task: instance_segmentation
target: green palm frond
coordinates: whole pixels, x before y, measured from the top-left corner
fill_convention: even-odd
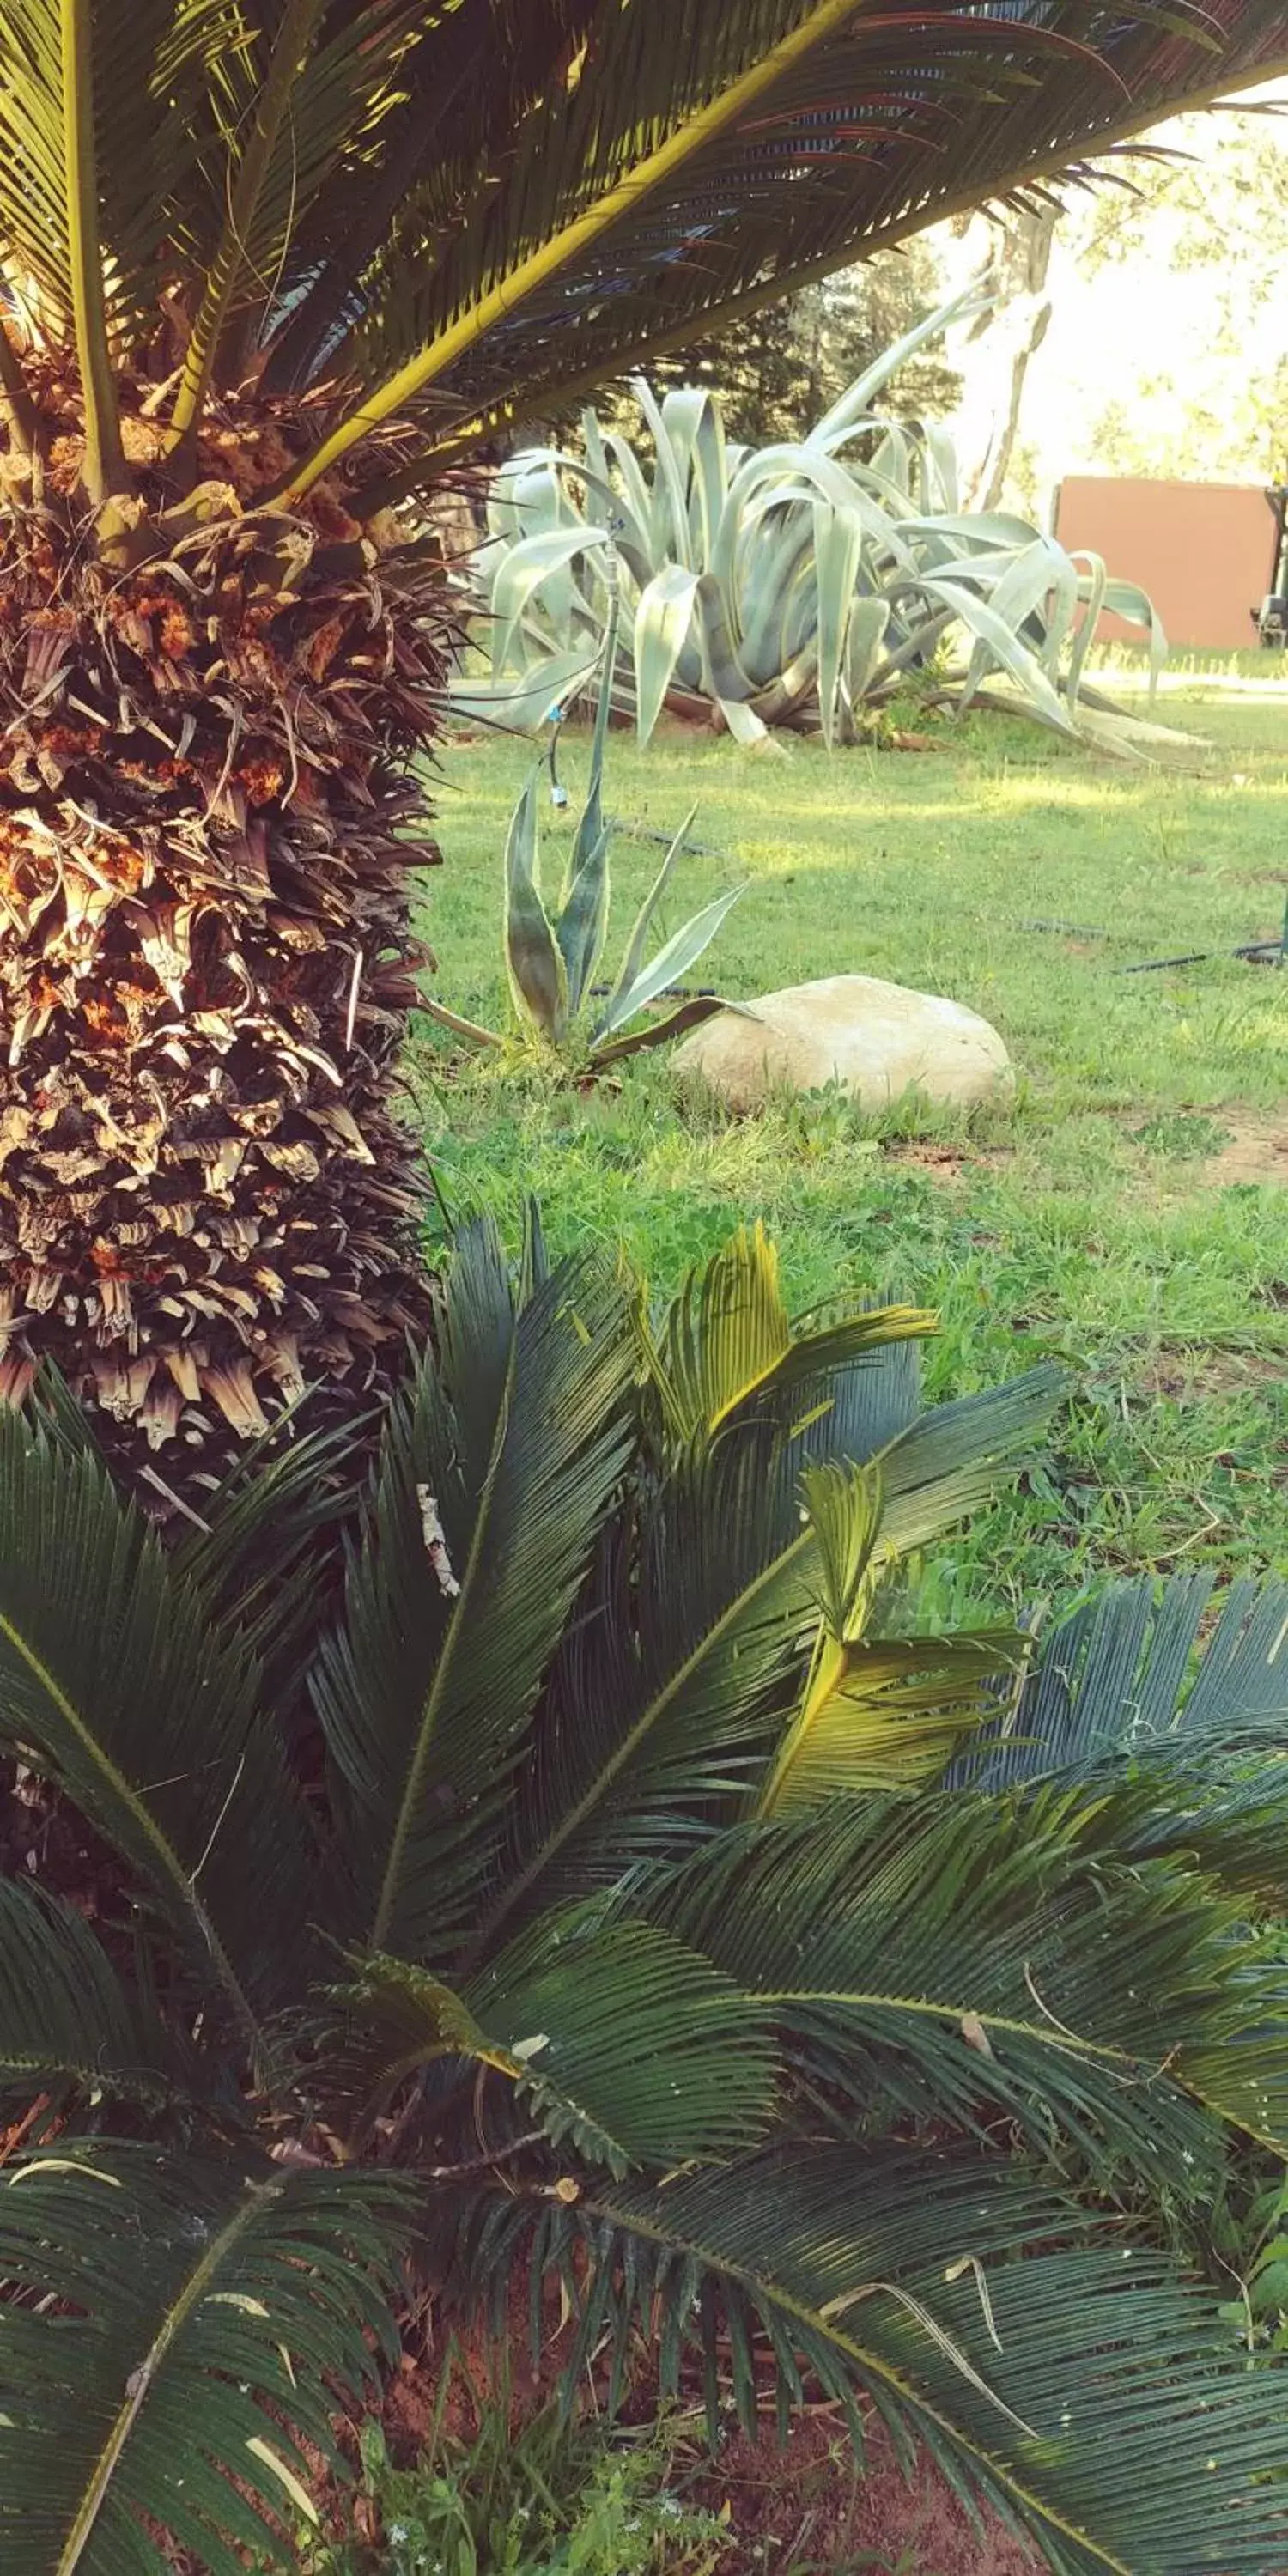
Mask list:
[[[937,1637],[855,1639],[841,1644],[827,1634],[821,1638],[806,1688],[756,1798],[758,1813],[786,1814],[844,1793],[913,1789],[938,1779],[960,1745],[993,1713],[1002,1677],[1022,1669],[1027,1642],[1017,1631],[999,1627],[995,1631]]]
[[[629,1431],[623,1400],[637,1363],[628,1296],[608,1265],[591,1260],[562,1264],[516,1311],[504,1257],[494,1237],[482,1231],[466,1244],[449,1277],[439,1353],[425,1359],[410,1398],[394,1409],[385,1434],[366,1535],[350,1579],[345,1630],[324,1655],[318,1694],[320,1714],[351,1805],[360,1908],[372,1945],[422,1959],[466,1919],[499,1834],[509,1780],[524,1751],[527,1720],[623,1468]]]
[[[100,238],[111,265],[114,318],[153,324],[173,197],[197,173],[199,103],[221,46],[235,40],[232,0],[133,0],[92,55]],[[60,22],[71,0],[5,0],[0,16],[0,210],[5,269],[12,282],[37,287],[48,317],[70,331],[73,305],[72,189],[65,130],[65,73]],[[80,12],[90,35],[107,33],[88,8]]]
[[[357,342],[367,386],[365,420],[399,417],[424,396],[504,410],[550,400],[556,386],[601,379],[782,290],[797,276],[821,274],[946,212],[1072,164],[1081,177],[1095,149],[1139,128],[1185,94],[1211,94],[1283,56],[1269,7],[1214,37],[1210,19],[1185,6],[1163,34],[1152,6],[1082,13],[1071,26],[1034,11],[862,12],[856,0],[762,0],[719,14],[672,0],[649,14],[601,6],[587,14],[587,45],[563,79],[553,78],[509,136],[507,157],[460,170],[456,195],[440,169],[412,195],[383,262],[376,264]],[[362,433],[356,418],[321,443],[293,489],[343,456]]]
[[[352,164],[369,173],[384,122],[403,104],[408,58],[426,34],[425,0],[379,0],[365,7],[337,8],[326,0],[284,0],[281,8],[254,10],[244,41],[230,45],[219,66],[219,147],[209,155],[208,175],[224,220],[204,281],[172,416],[179,434],[193,427],[206,396],[221,335],[241,304],[259,315],[296,248],[308,236],[313,210],[321,193],[342,184]]]
[[[1069,1390],[1068,1372],[1052,1362],[1024,1373],[996,1387],[927,1410],[879,1452],[883,1501],[882,1542],[898,1555],[916,1551],[979,1507],[996,1488],[1000,1473],[1014,1473]]]
[[[301,2523],[317,2519],[308,2491],[315,2456],[336,2459],[334,2388],[359,2394],[371,2387],[376,2360],[395,2348],[389,2305],[398,2271],[393,2246],[407,2219],[406,2191],[387,2179],[171,2160],[151,2148],[71,2138],[0,2173],[0,2273],[8,2292],[0,2350],[0,2555],[8,2576],[109,2576],[163,2568],[157,2526],[213,2576],[242,2576],[245,2550],[282,2550]]]
[[[972,1774],[979,1784],[1000,1787],[1054,1771],[1155,1754],[1194,1759],[1272,1735],[1288,1740],[1288,1583],[1242,1581],[1232,1586],[1198,1654],[1213,1589],[1210,1574],[1175,1576],[1160,1588],[1150,1577],[1109,1587],[1063,1620],[1046,1638],[1030,1682],[1012,1712],[996,1720],[986,1760]]]
[[[157,2011],[129,1988],[77,1910],[30,1882],[0,1880],[0,2097],[28,2102],[36,2089],[71,2084],[82,2096],[139,2099],[156,2104],[172,2101],[192,2080],[186,2054]]]
[[[367,1464],[358,1425],[296,1434],[288,1419],[250,1443],[212,1493],[203,1494],[199,1523],[183,1522],[170,1541],[169,1560],[177,1574],[197,1590],[208,1622],[223,1633],[235,1635],[261,1668],[261,1700],[285,1725],[307,1715],[307,1678],[318,1630],[319,1592],[333,1557],[338,1571],[341,1531],[353,1516],[357,1486]]]
[[[614,0],[377,0],[4,0],[0,10],[0,263],[42,346],[77,346],[90,433],[85,479],[116,490],[130,478],[116,438],[116,391],[142,359],[157,383],[179,367],[172,428],[191,467],[201,423],[220,387],[264,376],[274,397],[331,384],[311,452],[277,473],[276,491],[296,499],[365,440],[386,448],[362,508],[432,477],[442,459],[620,374],[953,211],[1067,175],[1084,184],[1103,158],[1170,111],[1232,92],[1284,66],[1283,18],[1270,0],[1245,0],[1216,19],[1195,0],[1099,0],[1070,19],[1027,0],[918,12],[907,1],[873,15],[856,0],[746,0],[719,10],[688,0],[635,10]]]
[[[713,1435],[727,1419],[753,1403],[787,1398],[801,1414],[829,1381],[886,1345],[926,1336],[935,1330],[935,1318],[925,1310],[895,1306],[856,1313],[834,1328],[794,1332],[782,1294],[777,1253],[760,1225],[739,1232],[723,1250],[690,1275],[662,1319],[651,1369],[671,1436],[680,1442]]]
[[[1032,1642],[1011,1630],[906,1639],[867,1634],[888,1554],[880,1550],[882,1499],[880,1467],[830,1461],[805,1465],[800,1480],[802,1504],[815,1538],[820,1622],[802,1695],[759,1787],[755,1803],[760,1815],[779,1814],[847,1791],[912,1788],[941,1774],[962,1736],[994,1715],[1001,1676],[1022,1671]]]
[[[458,1995],[424,1971],[377,1955],[363,1962],[353,1983],[336,1994],[346,2080],[365,2093],[368,2118],[410,2077],[448,2058],[496,2072],[524,2105],[524,2123],[620,2177],[644,2165],[718,2157],[744,2150],[767,2134],[779,2071],[768,2009],[715,1964],[660,1925],[592,1905],[547,1915]]]
[[[1126,1858],[1185,1858],[1240,1891],[1255,1913],[1280,1913],[1288,1902],[1288,1856],[1285,1851],[1282,1748],[1288,1737],[1288,1586],[1280,1580],[1235,1582],[1212,1620],[1212,1578],[1199,1573],[1116,1584],[1078,1607],[1045,1635],[1020,1698],[995,1712],[950,1770],[952,1780],[997,1793],[1063,1777],[1096,1789],[1102,1801],[1104,1844]]]
[[[608,1532],[549,1680],[520,1812],[512,1820],[507,1872],[479,1939],[489,1939],[517,1913],[610,1884],[636,1862],[711,1831],[746,1798],[791,1711],[818,1620],[814,1537],[807,1524],[785,1537],[765,1500],[779,1463],[761,1439],[728,1439],[696,1455],[659,1493],[641,1496]]]
[[[869,2088],[888,2089],[909,2108],[971,2120],[972,2105],[993,2098],[1043,2139],[1051,2117],[1094,2158],[1108,2150],[1177,2176],[1214,2127],[1195,2123],[1178,2087],[1281,2151],[1288,2138],[1284,2021],[1288,1976],[1270,1944],[1245,1929],[1243,1902],[1181,1860],[1123,1861],[1105,1849],[1095,1795],[1050,1794],[1016,1806],[958,1793],[916,1800],[838,1799],[801,1817],[728,1834],[659,1887],[647,1910],[776,2009],[801,2050],[817,2045],[828,2080],[863,2110]]]
[[[0,1411],[0,1740],[48,1773],[127,1862],[203,1987],[253,2029],[259,2005],[291,1984],[311,1903],[307,1847],[277,1740],[262,1721],[255,1666],[236,1643],[219,1640],[204,1624],[200,1594],[175,1575],[138,1510],[122,1499],[89,1449],[75,1455],[9,1411]]]
[[[982,2497],[1009,2526],[1033,2538],[1056,2576],[1211,2576],[1234,2564],[1251,2576],[1277,2576],[1288,2540],[1288,2511],[1281,2483],[1282,2397],[1275,2370],[1252,2373],[1220,2353],[1222,2330],[1211,2291],[1178,2277],[1153,2250],[1123,2232],[1089,2245],[1076,2208],[999,2156],[857,2150],[849,2145],[756,2156],[714,2175],[682,2175],[656,2187],[589,2188],[575,2207],[541,2210],[479,2194],[461,2218],[458,2245],[475,2278],[493,2267],[504,2277],[529,2245],[582,2288],[574,2369],[592,2349],[616,2348],[620,2372],[630,2335],[647,2319],[667,2392],[676,2389],[684,2360],[704,2362],[713,2423],[722,2384],[750,2429],[768,2362],[788,2408],[801,2400],[805,2370],[841,2403],[877,2413],[906,2459],[920,2445],[970,2503]]]

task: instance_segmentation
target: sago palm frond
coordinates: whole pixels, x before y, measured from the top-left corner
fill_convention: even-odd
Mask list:
[[[1175,108],[1265,76],[1284,55],[1280,22],[1266,0],[1215,14],[1182,0],[1164,22],[1144,3],[1063,13],[1021,7],[864,13],[856,0],[749,0],[719,13],[679,0],[643,12],[614,0],[468,0],[446,13],[417,0],[252,0],[141,0],[123,18],[96,0],[9,0],[0,16],[0,236],[12,286],[32,296],[41,333],[75,337],[96,441],[93,475],[110,489],[124,468],[114,370],[157,338],[162,297],[171,298],[181,353],[172,429],[193,454],[201,414],[222,373],[268,358],[268,383],[281,393],[336,365],[362,393],[283,481],[295,496],[374,430],[434,396],[431,425],[554,399],[934,219],[1090,160]]]
[[[22,1880],[0,1880],[0,2102],[25,2112],[35,2089],[73,2088],[82,2098],[135,2099],[154,2105],[171,2103],[187,2089],[186,2054],[172,2025],[128,1985],[75,1908]]]
[[[1279,2374],[1232,2371],[1214,2361],[1209,2295],[1123,2231],[1095,2248],[1083,2243],[1076,2206],[998,2155],[859,2151],[849,2144],[758,2155],[713,2174],[682,2174],[653,2187],[597,2187],[539,2212],[512,2197],[477,2197],[458,2244],[477,2269],[530,2245],[570,2283],[585,2279],[574,2367],[608,2343],[624,2372],[632,2331],[647,2318],[667,2391],[706,2353],[714,2416],[717,2349],[727,2354],[727,2381],[744,2424],[753,2426],[767,2348],[789,2409],[803,2394],[802,2368],[860,2419],[870,2408],[907,2457],[920,2445],[968,2501],[983,2497],[1008,2526],[1030,2535],[1057,2576],[1211,2576],[1231,2565],[1265,2576],[1281,2568],[1288,2523],[1275,2469],[1282,2450]]]
[[[591,1256],[551,1266],[535,1225],[513,1276],[486,1227],[463,1235],[436,1335],[362,1485],[338,1442],[305,1451],[323,1491],[269,1462],[213,1494],[208,1525],[167,1556],[111,1481],[66,1397],[0,1436],[0,1730],[83,1814],[112,1858],[99,1920],[22,1886],[0,1894],[0,2092],[22,2140],[0,2171],[0,2555],[21,2576],[153,2576],[177,2547],[230,2576],[243,2549],[287,2566],[336,2398],[392,2349],[396,2271],[404,2255],[475,2304],[560,2275],[575,2324],[573,2361],[615,2402],[644,2326],[666,2386],[730,2388],[744,2420],[822,2389],[861,2423],[869,2409],[1034,2540],[1058,2576],[1258,2576],[1288,2555],[1279,2376],[1230,2343],[1219,2300],[1178,2263],[1243,2139],[1288,2145],[1288,1993],[1263,1890],[1283,1874],[1285,1786],[1262,1703],[1283,1607],[1240,1598],[1194,1682],[1210,1800],[1169,1726],[1199,1615],[1187,1585],[1138,1616],[1109,1604],[1095,1658],[1071,1660],[1080,1727],[1113,1748],[977,1784],[1048,1684],[1009,1631],[919,1639],[894,1612],[892,1514],[923,1544],[1021,1453],[1060,1382],[1051,1374],[923,1413],[916,1394],[917,1310],[865,1311],[782,1339],[768,1250],[748,1236],[682,1299],[678,1336],[628,1273]],[[254,1650],[268,1629],[255,1566],[297,1567],[302,1532],[346,1543],[349,1582],[319,1585],[306,1661],[332,1769],[308,1749],[313,1828],[303,1831]],[[1119,1750],[1123,1684],[1141,1683],[1156,1645],[1172,1675],[1156,1701],[1167,1756]]]
[[[98,1412],[102,1445],[197,1515],[236,1450],[301,1399],[351,1418],[398,1382],[408,1331],[424,1336],[414,1140],[392,1112],[395,1054],[427,960],[410,933],[407,872],[435,854],[413,830],[454,638],[438,551],[388,507],[513,422],[950,211],[1095,162],[1167,110],[1255,81],[1288,57],[1272,0],[1148,1],[994,0],[931,12],[841,0],[453,0],[0,0],[0,412],[8,448],[0,526],[0,864],[7,888],[0,999],[10,1089],[0,1164],[0,1400],[22,1399],[46,1358]],[[837,680],[847,538],[826,573],[825,690]],[[567,930],[584,966],[596,937],[593,869]],[[668,574],[655,601],[662,631],[683,604]]]
[[[469,1239],[446,1294],[442,1363],[427,1358],[417,1384],[389,1418],[366,1543],[350,1582],[348,1632],[331,1657],[318,1706],[352,1805],[354,1862],[363,1877],[364,1929],[374,1946],[421,1958],[455,1926],[505,1803],[505,1788],[523,1753],[527,1721],[624,1463],[629,1432],[623,1401],[635,1361],[626,1300],[609,1266],[587,1262],[556,1269],[516,1314],[500,1245],[488,1230]]]
[[[200,1595],[167,1565],[155,1535],[91,1454],[68,1455],[12,1411],[0,1409],[0,1744],[39,1766],[127,1862],[141,1894],[203,1990],[253,2033],[265,2000],[289,1984],[309,1906],[309,1848],[274,1728],[264,1722],[256,1669],[235,1633],[222,1637],[204,1621]]]
[[[1046,1640],[1031,1682],[1013,1711],[989,1730],[992,1748],[972,1773],[978,1786],[1001,1787],[1043,1774],[1150,1756],[1199,1759],[1288,1732],[1288,1583],[1278,1579],[1259,1585],[1246,1579],[1232,1586],[1199,1656],[1195,1652],[1211,1606],[1212,1576],[1204,1573],[1176,1577],[1161,1588],[1149,1577],[1113,1586],[1066,1617]]]
[[[407,2192],[389,2179],[167,2157],[144,2145],[77,2140],[9,2165],[0,2175],[0,2277],[6,2286],[0,2456],[0,2555],[13,2576],[95,2576],[106,2569],[158,2570],[164,2563],[148,2525],[161,2525],[214,2576],[240,2576],[246,2549],[286,2553],[292,2533],[317,2516],[306,2486],[313,2469],[303,2446],[333,2456],[335,2393],[369,2390],[378,2358],[391,2354],[389,2308]]]

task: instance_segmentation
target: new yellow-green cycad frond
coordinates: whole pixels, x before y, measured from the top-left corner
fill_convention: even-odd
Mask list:
[[[1023,1670],[1031,1641],[1010,1628],[943,1636],[892,1638],[867,1636],[882,1573],[892,1561],[880,1544],[881,1490],[879,1468],[838,1463],[809,1467],[801,1477],[802,1497],[817,1543],[820,1624],[802,1697],[761,1790],[756,1811],[765,1816],[807,1807],[837,1793],[912,1791],[940,1774],[962,1738],[998,1708],[999,1683]]]
[[[680,1441],[712,1436],[741,1406],[809,1382],[814,1393],[831,1364],[838,1370],[883,1345],[934,1334],[937,1318],[928,1310],[895,1306],[848,1314],[840,1323],[795,1334],[782,1292],[777,1250],[758,1221],[751,1229],[741,1229],[714,1259],[689,1276],[667,1315],[659,1337],[655,1375],[670,1431]]]

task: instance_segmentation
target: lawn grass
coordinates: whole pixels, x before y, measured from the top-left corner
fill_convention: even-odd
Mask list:
[[[454,1212],[489,1206],[514,1233],[527,1192],[538,1194],[553,1245],[620,1237],[664,1288],[745,1218],[762,1216],[778,1240],[794,1305],[887,1287],[939,1308],[943,1329],[927,1363],[934,1393],[968,1391],[1054,1351],[1074,1361],[1080,1386],[1047,1464],[977,1525],[941,1575],[946,1613],[1067,1590],[1101,1573],[1209,1562],[1223,1576],[1288,1561],[1288,973],[1236,962],[1231,949],[1280,930],[1288,887],[1288,690],[1248,659],[1168,693],[1166,721],[1206,733],[1213,747],[1197,774],[1119,766],[1003,716],[939,724],[929,753],[827,752],[806,740],[767,755],[675,728],[642,754],[627,736],[611,742],[606,803],[623,824],[614,848],[617,940],[659,859],[658,842],[696,802],[695,841],[671,903],[671,925],[733,881],[748,888],[700,973],[736,998],[836,971],[867,971],[964,1000],[998,1024],[1021,1074],[1015,1109],[966,1123],[904,1109],[876,1123],[826,1094],[735,1124],[679,1102],[664,1056],[639,1058],[593,1095],[462,1066],[438,1030],[419,1024],[409,1070],[444,1196]],[[509,812],[532,755],[526,745],[492,740],[448,751],[438,790],[444,871],[425,881],[424,922],[439,958],[438,997],[474,1017],[504,1013],[499,921],[500,856]],[[547,876],[557,882],[588,759],[584,737],[560,749],[572,808],[544,819]],[[1213,950],[1211,962],[1139,976],[1116,972],[1129,962]]]

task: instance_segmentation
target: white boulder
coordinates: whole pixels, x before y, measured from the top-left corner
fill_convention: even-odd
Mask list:
[[[995,1029],[975,1012],[945,997],[924,994],[875,978],[853,973],[791,987],[714,1015],[690,1034],[671,1055],[672,1068],[682,1080],[709,1088],[733,1111],[754,1110],[778,1090],[812,1091],[838,1081],[865,1110],[880,1111],[911,1090],[931,1101],[964,1106],[1009,1095],[1015,1080],[1005,1045]]]

